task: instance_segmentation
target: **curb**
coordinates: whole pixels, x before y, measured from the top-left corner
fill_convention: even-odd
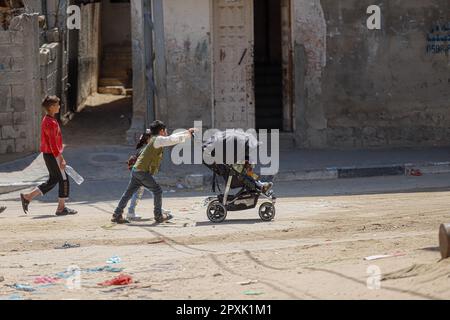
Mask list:
[[[0,185],[0,195],[26,189],[34,187],[38,185],[40,183],[38,182],[19,182],[21,183],[1,184]]]
[[[375,166],[356,167],[328,168],[323,169],[298,171],[291,171],[281,172],[275,176],[268,179],[275,182],[312,181],[375,177],[396,176],[412,176],[413,170],[421,174],[439,174],[450,173],[450,162],[439,162],[437,163],[411,164],[398,164]],[[163,174],[156,179],[162,186],[176,187],[180,182],[185,189],[191,189],[207,187],[211,185],[213,175],[212,174],[191,174],[184,176],[172,177]],[[33,187],[42,181],[35,181],[33,182],[24,182],[9,184],[0,184],[0,194],[8,193]]]
[[[437,174],[450,173],[450,162],[440,162],[438,163],[410,164],[397,164],[376,166],[354,167],[328,168],[323,169],[298,171],[291,171],[281,172],[275,176],[266,179],[275,182],[312,181],[328,180],[375,177],[398,176],[411,176],[412,170],[425,174]],[[189,188],[204,187],[211,185],[212,178],[212,174],[203,175],[188,175],[185,179],[185,183]],[[195,184],[190,184],[191,176],[195,176]]]
[[[296,181],[325,180],[360,178],[374,177],[391,176],[411,176],[413,170],[420,172],[422,174],[437,174],[450,173],[450,162],[439,162],[437,163],[411,164],[397,164],[376,166],[354,167],[330,168],[314,170],[300,171],[283,172],[274,177],[274,181],[279,181],[283,182]]]

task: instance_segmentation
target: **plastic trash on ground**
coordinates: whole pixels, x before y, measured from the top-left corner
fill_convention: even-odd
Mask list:
[[[122,274],[115,278],[111,280],[106,281],[102,283],[100,283],[97,285],[104,286],[114,286],[127,285],[133,283],[133,280],[131,276]]]

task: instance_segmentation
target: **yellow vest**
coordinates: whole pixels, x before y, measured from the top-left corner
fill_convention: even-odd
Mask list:
[[[152,137],[149,143],[145,148],[139,157],[134,167],[137,171],[148,172],[153,175],[157,174],[160,168],[161,163],[163,158],[163,152],[164,152],[163,148],[155,148],[154,145],[156,137]]]

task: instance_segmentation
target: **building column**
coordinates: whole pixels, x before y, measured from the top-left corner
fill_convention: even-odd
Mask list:
[[[139,136],[143,131],[155,118],[155,106],[154,97],[155,91],[153,61],[154,52],[153,47],[152,0],[131,0],[132,34],[132,46],[133,68],[133,115],[131,128],[127,131],[127,142],[131,144],[135,143]]]
[[[167,86],[167,73],[165,32],[164,29],[164,5],[163,0],[153,0],[154,31],[154,50],[156,59],[155,64],[155,80],[156,90],[155,94],[156,102],[155,115],[157,119],[161,120],[167,124],[169,123],[168,115]]]
[[[146,123],[147,105],[147,88],[145,72],[142,71],[146,69],[145,45],[144,40],[143,0],[131,0],[131,26],[132,38],[133,82],[133,110],[132,123],[130,128],[127,132],[127,142],[133,145],[145,128]]]
[[[327,28],[325,16],[320,0],[292,0],[293,12],[294,68],[294,91],[295,95],[294,100],[294,129],[296,144],[301,147],[312,148],[322,148],[327,146],[327,120],[325,114],[325,108],[322,101],[322,77],[323,71],[326,65],[326,42]]]

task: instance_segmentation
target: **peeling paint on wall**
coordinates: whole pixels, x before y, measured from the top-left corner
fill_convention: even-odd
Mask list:
[[[182,2],[175,0],[166,0],[164,4],[164,16],[167,64],[167,91],[168,125],[172,128],[191,126],[195,120],[203,120],[205,126],[211,126],[212,119],[211,114],[211,78],[210,33],[209,0],[187,0]]]
[[[326,41],[327,31],[327,27],[324,12],[320,0],[293,0],[294,14],[294,43],[296,48],[300,47],[304,48],[304,61],[294,61],[294,65],[303,64],[304,74],[296,74],[296,78],[295,90],[299,90],[306,96],[301,98],[302,106],[297,98],[296,105],[297,115],[305,117],[304,121],[300,124],[301,128],[296,128],[299,134],[303,135],[300,139],[307,142],[313,146],[323,144],[323,130],[327,128],[327,123],[321,101],[322,87],[322,74],[327,62],[327,45]]]

